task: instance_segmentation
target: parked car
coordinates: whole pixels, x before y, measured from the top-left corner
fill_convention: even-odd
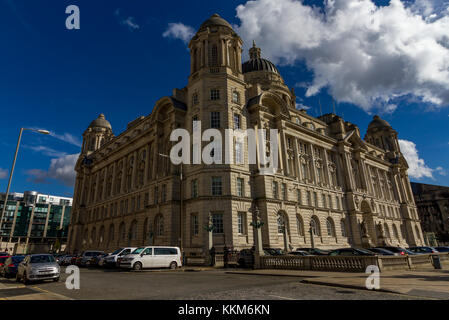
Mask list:
[[[5,260],[3,266],[0,266],[0,275],[3,277],[8,278],[14,276],[17,272],[17,270],[19,263],[23,261],[25,257],[24,255],[17,255],[9,257]]]
[[[92,257],[88,262],[87,260],[86,266],[92,267],[99,266],[101,260],[102,262],[104,258],[105,257],[110,254],[106,253],[102,253],[102,254]]]
[[[59,263],[61,266],[65,266],[70,265],[72,260],[75,256],[73,255],[68,254],[66,255],[62,258],[61,258]]]
[[[117,259],[131,253],[138,248],[134,247],[123,247],[125,248],[120,248],[116,250],[110,254],[105,257],[104,258],[104,266],[107,267],[116,267],[117,265]]]
[[[440,252],[444,253],[449,252],[449,247],[447,246],[438,246],[440,247],[435,247],[435,249],[439,252]]]
[[[387,246],[383,246],[381,247],[375,247],[378,248],[385,249],[390,251],[394,253],[396,255],[415,255],[415,253],[411,251],[404,248],[399,247]]]
[[[6,252],[0,252],[0,257],[6,256],[10,255]]]
[[[396,255],[392,252],[386,249],[380,248],[372,248],[368,249],[368,250],[375,253],[375,254],[382,255],[392,256]]]
[[[65,254],[57,254],[59,255],[54,255],[56,262],[60,265],[62,265],[62,262],[66,256]]]
[[[329,256],[372,256],[377,255],[373,252],[369,251],[365,249],[357,248],[343,248],[339,249],[333,250],[329,253]]]
[[[413,247],[410,247],[407,249],[417,254],[425,254],[438,253],[439,251],[435,249],[437,248],[426,246],[417,246]]]
[[[283,255],[285,254],[284,250],[283,250],[279,248],[263,248],[264,251],[266,255],[270,255],[275,256]]]
[[[128,269],[139,270],[147,268],[162,268],[167,267],[171,269],[175,269],[178,267],[182,266],[180,249],[176,247],[148,246],[149,247],[141,247],[136,249],[132,253],[122,257],[119,263],[120,268],[124,268]]]
[[[314,248],[297,248],[296,251],[303,251],[307,252],[312,255],[328,255],[330,251],[329,250],[325,250]]]
[[[287,254],[291,255],[304,256],[310,256],[311,254],[305,251],[297,250],[295,251],[290,252]]]
[[[90,263],[91,258],[92,258],[105,253],[103,251],[87,250],[88,251],[84,251],[76,260],[76,265],[80,267],[88,266]]]
[[[5,262],[10,256],[6,254],[7,255],[0,256],[0,268],[2,268]]]
[[[237,261],[239,266],[244,268],[251,267],[249,268],[253,267],[254,263],[254,250],[252,249],[242,249],[238,254],[238,256]]]
[[[16,275],[16,281],[21,281],[25,284],[27,284],[31,281],[46,280],[52,280],[56,282],[59,281],[60,275],[60,266],[56,262],[55,258],[50,254],[33,254],[25,257],[23,261],[19,263]]]

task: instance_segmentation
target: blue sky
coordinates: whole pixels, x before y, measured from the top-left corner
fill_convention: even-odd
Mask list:
[[[188,49],[181,36],[170,32],[170,22],[184,26],[188,32],[197,29],[203,21],[216,12],[234,25],[246,44],[250,44],[254,38],[262,49],[262,55],[276,63],[286,83],[295,88],[299,103],[309,107],[309,114],[320,115],[319,101],[324,114],[332,111],[332,99],[336,100],[337,113],[349,121],[358,125],[363,136],[374,114],[378,113],[398,131],[400,139],[415,143],[407,145],[410,159],[416,164],[415,176],[410,180],[449,186],[448,165],[449,152],[448,107],[449,77],[444,73],[430,76],[416,71],[417,79],[427,78],[420,86],[407,81],[408,74],[394,83],[394,74],[384,81],[373,84],[357,72],[335,72],[316,58],[325,51],[327,55],[336,54],[337,49],[317,39],[320,33],[329,32],[324,18],[311,32],[308,27],[327,14],[322,1],[279,0],[279,12],[287,11],[299,19],[309,15],[314,19],[309,24],[291,25],[285,21],[262,25],[264,32],[255,33],[250,24],[264,7],[264,0],[258,0],[251,3],[244,1],[142,1],[110,0],[106,1],[0,0],[0,39],[4,45],[0,51],[0,105],[3,123],[0,129],[2,155],[0,159],[0,190],[4,192],[20,127],[43,128],[52,131],[51,137],[29,132],[24,133],[11,191],[35,190],[60,195],[71,195],[73,191],[67,166],[80,150],[81,135],[91,121],[103,112],[111,123],[115,134],[122,132],[128,123],[139,116],[150,114],[154,103],[160,98],[171,94],[173,88],[181,88],[186,85],[190,67]],[[444,1],[418,0],[403,2],[404,6],[412,8],[414,13],[440,29],[449,14]],[[72,4],[79,6],[81,14],[81,30],[67,30],[65,8]],[[425,51],[421,60],[412,60],[406,51],[394,66],[406,61],[409,70],[418,70],[426,58]],[[363,83],[359,96],[342,85],[355,79]],[[379,12],[381,20],[390,15],[402,12],[399,7],[387,13]],[[373,6],[392,7],[390,1],[376,1]],[[433,57],[447,53],[443,51],[431,56],[436,64],[442,62]],[[319,44],[311,50],[306,46],[314,41]],[[382,55],[386,65],[391,62],[390,56]],[[321,10],[307,10],[311,5],[320,6]],[[348,8],[340,8],[343,13],[351,14]],[[430,35],[441,41],[438,32]],[[348,5],[356,0],[340,0]],[[348,48],[350,54],[358,49]],[[415,150],[420,158],[413,158]],[[372,1],[363,0],[367,6]],[[278,38],[276,32],[284,36]]]

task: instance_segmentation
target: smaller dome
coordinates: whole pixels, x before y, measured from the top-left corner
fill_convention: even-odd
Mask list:
[[[242,66],[242,70],[244,74],[247,73],[255,71],[266,71],[274,73],[280,75],[279,71],[273,63],[266,59],[261,58],[261,52],[260,48],[257,47],[254,41],[253,42],[253,47],[249,50],[250,56],[250,60],[246,61]]]
[[[88,126],[91,128],[96,127],[110,129],[112,130],[112,127],[110,123],[105,118],[104,114],[100,114],[98,117],[98,118],[91,122],[92,123]]]
[[[206,27],[217,26],[223,26],[232,29],[232,27],[227,21],[222,18],[217,14],[213,14],[209,19],[202,23],[202,24],[199,29],[199,31],[208,28]]]
[[[391,129],[391,125],[386,121],[382,119],[377,115],[375,115],[373,119],[370,124],[369,123],[368,129],[373,128],[379,128],[390,127]]]

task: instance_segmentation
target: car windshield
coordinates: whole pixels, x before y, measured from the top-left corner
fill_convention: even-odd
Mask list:
[[[53,256],[49,255],[39,255],[37,256],[32,256],[30,260],[31,265],[32,264],[37,263],[48,263],[55,262],[55,260]]]
[[[120,253],[123,249],[121,248],[119,249],[118,249],[111,253],[111,255],[116,255]]]
[[[140,248],[138,248],[133,251],[132,254],[139,254],[146,248],[142,247]]]
[[[12,257],[12,261],[15,263],[19,263],[24,260],[25,256],[14,256],[16,257]]]
[[[356,250],[358,251],[366,254],[370,254],[370,256],[373,252],[363,249],[359,248],[359,249]]]

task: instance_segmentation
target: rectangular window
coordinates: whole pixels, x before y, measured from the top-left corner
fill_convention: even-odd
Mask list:
[[[318,207],[318,199],[316,191],[315,193],[314,191],[313,195],[315,207]]]
[[[243,155],[243,145],[241,142],[237,141],[235,143],[235,164],[244,164]]]
[[[242,178],[237,178],[237,196],[242,197],[244,196],[244,179]]]
[[[158,199],[159,193],[157,185],[154,189],[154,204],[158,204]]]
[[[246,227],[246,213],[244,212],[238,212],[237,218],[238,220],[238,233],[241,234],[246,234],[245,225]]]
[[[297,202],[300,204],[302,204],[301,189],[297,189]]]
[[[165,203],[167,199],[166,200],[167,196],[166,198],[167,195],[166,190],[166,185],[164,185],[166,184],[162,185],[162,197],[161,202],[164,203]]]
[[[330,209],[334,209],[333,208],[332,196],[330,195],[328,195],[328,205]]]
[[[281,186],[282,199],[285,200],[287,200],[287,188],[285,183],[282,183]]]
[[[272,186],[272,191],[273,197],[274,199],[278,199],[278,183],[275,181],[273,181]]]
[[[196,92],[194,95],[193,93],[192,100],[193,105],[197,105],[199,102],[198,95]]]
[[[311,192],[309,191],[306,192],[307,197],[306,201],[307,205],[311,206],[312,205]]]
[[[210,99],[213,100],[219,100],[220,98],[220,91],[217,89],[211,89],[210,92]]]
[[[232,95],[232,99],[233,103],[239,103],[240,101],[240,96],[238,92],[237,91],[233,91]]]
[[[214,227],[213,232],[213,233],[218,234],[222,234],[224,233],[223,226],[223,214],[221,213],[216,213],[212,214],[212,223]]]
[[[216,196],[221,195],[222,195],[222,178],[220,177],[212,177],[212,195]]]
[[[234,129],[241,129],[241,118],[239,114],[234,114]]]
[[[199,228],[198,219],[198,215],[196,214],[192,214],[192,233],[194,236],[199,234]]]
[[[211,128],[220,128],[220,112],[211,112]]]
[[[322,194],[322,207],[325,208],[327,207],[326,201],[326,197],[325,194]]]
[[[191,197],[194,198],[198,197],[198,181],[199,180],[195,179],[191,181]]]

